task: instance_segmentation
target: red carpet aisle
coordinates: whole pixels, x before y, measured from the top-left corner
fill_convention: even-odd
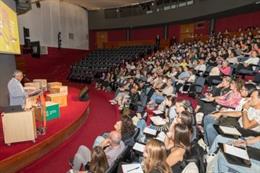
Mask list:
[[[90,108],[90,113],[88,118],[82,128],[77,132],[68,140],[56,149],[51,152],[44,157],[28,167],[27,167],[20,171],[20,173],[48,173],[52,172],[59,173],[65,173],[69,169],[68,162],[69,158],[74,155],[78,147],[82,144],[91,147],[96,136],[102,133],[102,132],[109,131],[113,128],[113,124],[116,122],[119,117],[119,113],[115,106],[111,106],[107,100],[113,95],[92,89],[91,89],[89,94],[90,94],[91,105]]]

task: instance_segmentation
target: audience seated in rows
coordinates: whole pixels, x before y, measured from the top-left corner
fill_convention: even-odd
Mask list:
[[[258,73],[259,57],[260,32],[259,28],[250,28],[236,36],[228,32],[213,34],[206,42],[198,41],[186,43],[176,43],[168,49],[158,51],[151,55],[140,59],[125,61],[110,70],[105,72],[96,81],[96,89],[107,91],[113,90],[115,94],[114,98],[109,102],[113,105],[118,105],[122,113],[121,121],[115,124],[115,130],[110,133],[108,138],[106,134],[96,139],[94,146],[110,146],[104,150],[110,167],[122,151],[121,144],[132,147],[127,141],[133,137],[136,128],[141,129],[140,135],[133,141],[144,143],[145,147],[144,153],[136,159],[131,157],[127,159],[130,163],[138,161],[145,172],[169,172],[180,173],[192,162],[201,173],[206,172],[206,162],[204,158],[208,155],[214,155],[214,160],[208,160],[208,171],[227,172],[231,170],[235,172],[259,172],[259,161],[251,159],[252,166],[248,168],[229,163],[224,156],[222,151],[217,149],[219,143],[227,143],[231,141],[238,146],[247,142],[249,146],[254,143],[259,144],[260,112],[260,96],[257,83],[246,83],[239,75]],[[80,146],[74,158],[73,168],[78,170],[90,160],[90,151],[84,146]],[[219,133],[215,127],[220,125],[233,127],[241,132],[242,138],[238,140],[226,137]],[[147,127],[166,134],[162,143],[142,131]],[[189,100],[180,100],[180,96],[187,93],[189,97],[193,95],[197,102],[197,106],[194,110]],[[157,125],[152,119],[159,116],[164,123]],[[115,151],[114,145],[118,149],[116,153],[108,154],[109,150]],[[135,157],[135,150],[130,150]],[[206,92],[205,80],[208,88]],[[81,159],[87,157],[89,159]]]

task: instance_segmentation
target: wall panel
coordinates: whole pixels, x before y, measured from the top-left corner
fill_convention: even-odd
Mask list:
[[[227,28],[231,31],[236,31],[239,27],[244,28],[245,28],[249,26],[260,26],[260,11],[255,12],[250,13],[235,15],[236,16],[231,16],[227,17],[219,18],[216,20],[215,29],[217,32],[222,31],[223,31]]]
[[[46,46],[54,47],[58,47],[58,33],[61,32],[61,37],[62,43],[61,47],[66,48],[83,49],[87,50],[89,48],[88,37],[88,12],[84,9],[76,5],[75,5],[61,1],[46,0],[41,2],[41,7],[37,8],[35,4],[32,5],[32,10],[24,14],[19,16],[19,28],[21,44],[24,44],[23,27],[29,28],[30,32],[30,37],[31,41],[40,41],[41,45]],[[73,34],[73,38],[68,36]]]
[[[108,35],[108,41],[126,41],[127,39],[127,31],[126,29],[122,29],[120,30],[111,30],[107,31]]]
[[[131,32],[131,40],[155,40],[155,38],[158,34],[162,40],[164,37],[164,35],[163,26],[158,26],[156,27],[150,27],[140,28],[132,29]]]

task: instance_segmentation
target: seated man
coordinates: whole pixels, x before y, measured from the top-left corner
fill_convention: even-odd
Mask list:
[[[111,131],[108,138],[103,141],[100,145],[103,148],[106,155],[109,166],[111,166],[120,154],[121,154],[125,147],[124,143],[121,140],[121,135],[119,132],[115,131]],[[73,166],[72,164],[73,170],[79,171],[82,165],[85,166],[91,159],[91,153],[89,149],[86,146],[82,145],[78,148],[78,150],[74,157],[73,162]]]

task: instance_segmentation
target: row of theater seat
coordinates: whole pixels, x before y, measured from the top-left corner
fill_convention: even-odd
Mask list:
[[[120,64],[121,62],[126,61],[132,61],[145,56],[151,53],[153,49],[153,46],[131,46],[127,47],[122,47],[114,49],[98,49],[89,54],[88,56],[82,59],[78,62],[71,66],[70,71],[68,78],[70,81],[81,82],[91,82],[95,75],[99,74],[103,72],[106,72]]]

